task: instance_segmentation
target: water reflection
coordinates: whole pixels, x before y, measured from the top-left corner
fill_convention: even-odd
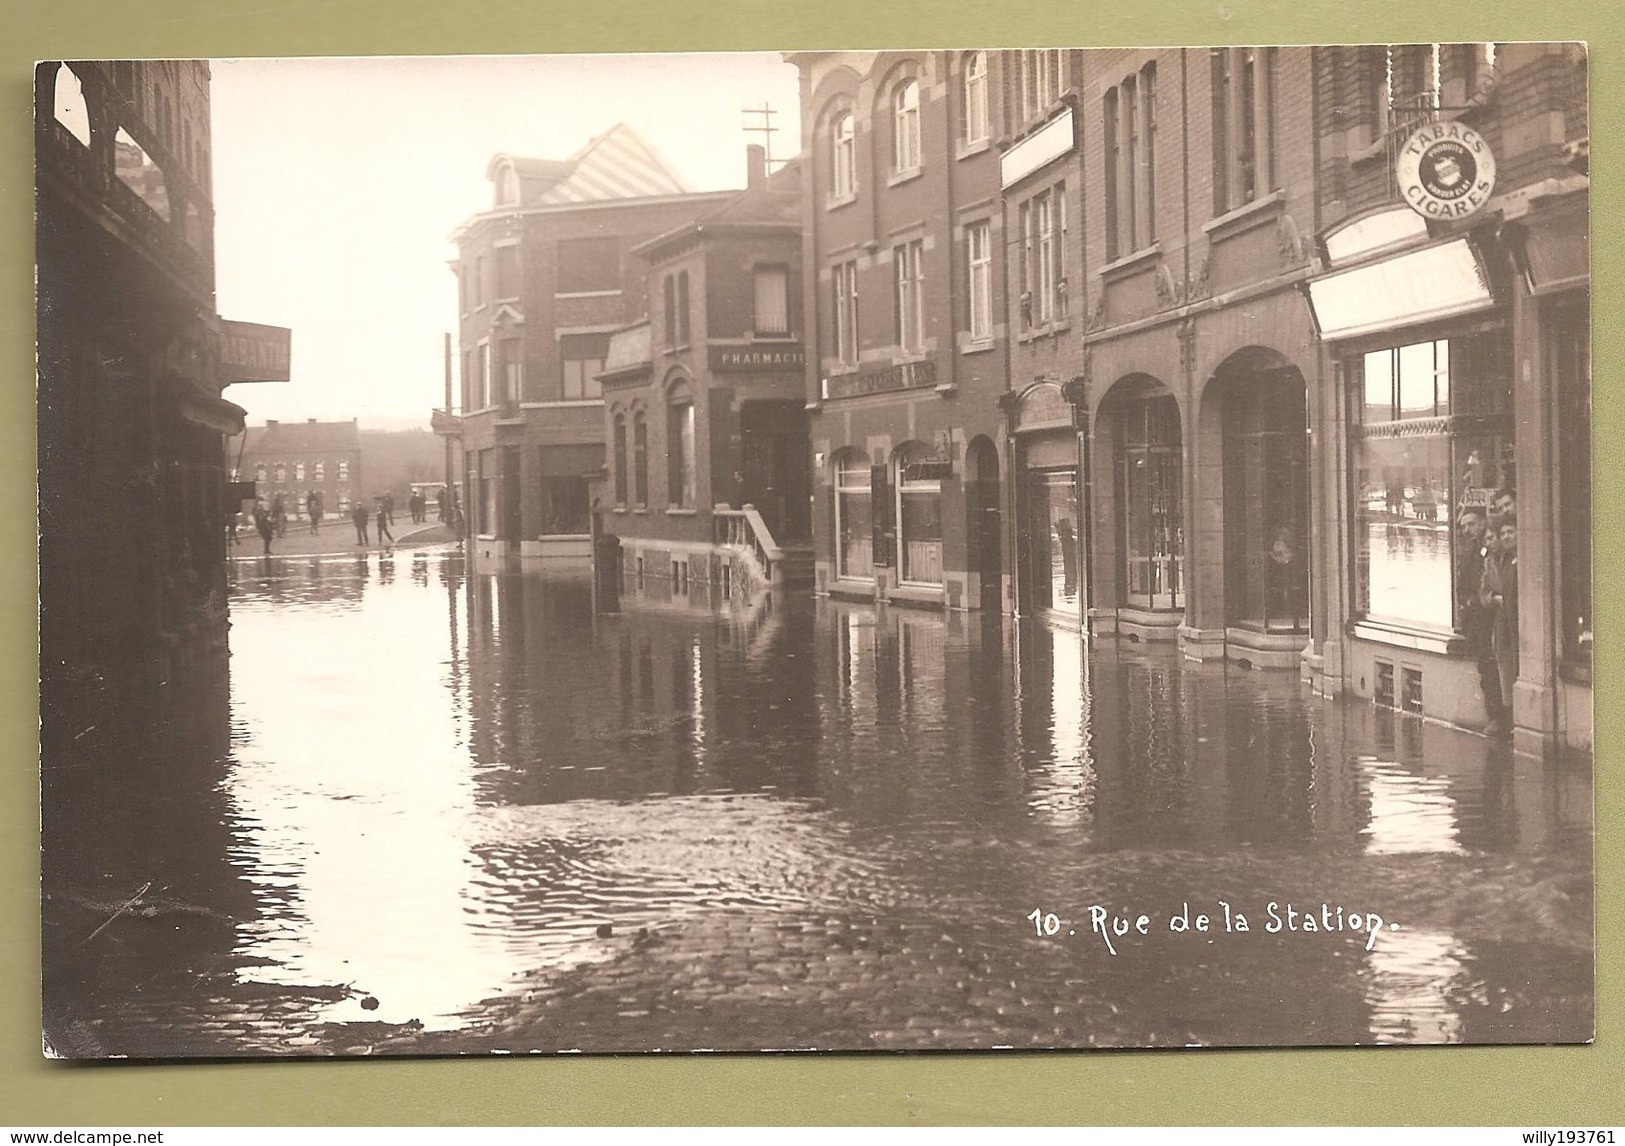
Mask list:
[[[176,964],[216,967],[203,981],[163,980],[98,1036],[107,1045],[207,1050],[349,1046],[347,1032],[416,1019],[432,1031],[470,1030],[460,1050],[564,1039],[526,1007],[577,1008],[572,1045],[827,1045],[1108,1045],[1429,1041],[1583,1034],[1590,1027],[1589,770],[1518,763],[1490,742],[1387,713],[1310,698],[1291,676],[1188,663],[1173,652],[973,616],[770,599],[736,612],[705,583],[648,576],[629,585],[619,615],[593,616],[587,578],[469,570],[452,554],[382,560],[240,563],[233,598],[232,746],[213,755],[215,801],[176,806],[211,822],[216,877],[193,891],[234,922]],[[1270,901],[1356,905],[1402,924],[1367,948],[1363,934],[1153,936],[1119,958],[1083,938],[1034,936],[1025,916],[1039,905],[1076,924],[1096,902],[1165,916],[1184,902],[1218,916],[1221,901],[1262,916]],[[139,969],[113,958],[84,971],[78,986],[106,1008],[127,997]],[[713,1030],[717,987],[787,1005],[748,1010]],[[107,855],[110,887],[157,868],[148,859]],[[660,1039],[634,1022],[664,1008],[674,1016]],[[694,1000],[630,1007],[617,999],[682,993]]]

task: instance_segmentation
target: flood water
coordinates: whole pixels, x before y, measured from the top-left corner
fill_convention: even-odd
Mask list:
[[[1385,710],[1312,698],[1291,674],[1185,663],[1171,650],[968,616],[797,600],[733,611],[658,579],[627,587],[621,614],[594,616],[585,577],[471,570],[452,552],[287,559],[234,564],[229,694],[201,696],[161,749],[139,749],[86,790],[81,841],[62,862],[46,915],[47,1029],[60,1053],[156,1056],[361,1053],[1359,1044],[1581,1040],[1592,1035],[1592,809],[1589,761],[1528,762],[1485,740]]]

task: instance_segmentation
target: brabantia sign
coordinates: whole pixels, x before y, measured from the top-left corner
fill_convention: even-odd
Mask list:
[[[1446,121],[1423,126],[1408,139],[1396,162],[1396,179],[1401,195],[1412,210],[1429,219],[1447,220],[1468,217],[1483,207],[1493,193],[1496,171],[1495,156],[1483,136],[1460,122]]]

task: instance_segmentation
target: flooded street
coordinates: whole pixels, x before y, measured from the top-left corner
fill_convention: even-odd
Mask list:
[[[1291,674],[1183,662],[1175,651],[966,616],[796,600],[736,613],[657,581],[628,586],[622,614],[593,617],[586,577],[469,571],[457,554],[435,551],[368,559],[311,557],[234,564],[228,737],[193,728],[95,797],[119,810],[89,809],[74,871],[47,907],[47,1014],[84,1046],[132,1056],[366,1053],[1410,1043],[1573,1040],[1590,1036],[1593,1009],[1590,762],[1516,760],[1500,745],[1392,712],[1312,698]],[[135,817],[141,832],[96,828]]]

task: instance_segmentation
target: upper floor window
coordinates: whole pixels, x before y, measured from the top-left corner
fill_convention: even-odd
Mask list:
[[[619,243],[615,237],[594,237],[581,239],[561,240],[558,244],[558,267],[557,292],[562,294],[618,291],[621,286],[620,278]]]
[[[512,244],[497,247],[495,251],[496,267],[496,281],[495,298],[499,300],[518,298],[520,293],[519,249],[517,245]]]
[[[987,56],[985,50],[968,53],[964,60],[964,142],[975,143],[986,139],[989,133]]]
[[[562,393],[565,400],[598,399],[603,394],[598,376],[603,370],[610,339],[609,333],[561,334],[559,340],[562,380]]]
[[[1222,215],[1268,193],[1274,188],[1275,174],[1273,146],[1274,120],[1273,48],[1216,48],[1211,50],[1214,181],[1214,213]]]
[[[337,464],[338,466],[338,478],[342,481],[348,480],[349,476],[349,461],[340,459]]]
[[[923,266],[923,241],[916,240],[894,248],[898,345],[904,353],[916,353],[923,349],[924,331]]]
[[[690,345],[691,331],[689,285],[689,274],[687,270],[682,270],[673,275],[667,275],[663,282],[663,294],[665,325],[664,332],[664,344],[670,350]]]
[[[314,464],[314,481],[321,482],[325,480],[325,463],[317,460]]]
[[[845,112],[837,117],[831,128],[831,196],[836,199],[844,199],[856,195],[856,169],[855,121],[852,112]]]
[[[843,365],[856,366],[859,360],[858,323],[857,265],[854,260],[836,264],[833,269],[834,323],[834,342],[837,360]]]
[[[689,283],[689,271],[683,270],[677,274],[677,328],[679,345],[686,346],[692,343],[691,306]]]
[[[912,78],[902,81],[896,88],[893,99],[894,126],[893,137],[893,171],[900,174],[917,171],[921,164],[920,107],[920,92],[918,80]]]
[[[1154,61],[1106,92],[1103,102],[1106,158],[1105,176],[1107,259],[1115,259],[1141,249],[1155,241],[1156,74]]]
[[[486,255],[482,254],[476,257],[474,264],[473,287],[473,302],[476,309],[485,305],[489,297],[489,287],[488,276],[489,260]]]
[[[990,338],[992,333],[992,250],[991,223],[986,220],[968,225],[966,229],[966,240],[969,322],[969,333],[972,340],[980,341]]]
[[[519,182],[514,168],[510,165],[505,165],[498,173],[496,185],[496,202],[498,206],[518,205],[519,200]]]
[[[276,468],[276,480],[279,485],[287,482],[287,465],[279,463]]]
[[[1062,53],[1058,50],[1021,51],[1019,58],[1022,115],[1024,120],[1033,120],[1043,117],[1059,98],[1063,86]]]
[[[1068,313],[1065,257],[1066,243],[1066,200],[1064,184],[1059,184],[1022,204],[1019,211],[1020,241],[1019,279],[1022,327],[1030,329],[1065,320]]]
[[[268,475],[268,468],[266,464],[262,463],[258,463],[255,468],[255,479],[257,483],[263,483],[267,481]]]
[[[496,392],[495,400],[499,405],[517,403],[521,397],[521,376],[522,364],[520,350],[520,340],[516,338],[504,338],[497,342],[495,376],[493,380]]]
[[[296,462],[294,466],[294,480],[298,482],[305,482],[305,477],[306,467],[304,462]]]
[[[790,332],[788,286],[788,269],[783,266],[759,266],[754,269],[754,333],[760,336],[787,336]]]

